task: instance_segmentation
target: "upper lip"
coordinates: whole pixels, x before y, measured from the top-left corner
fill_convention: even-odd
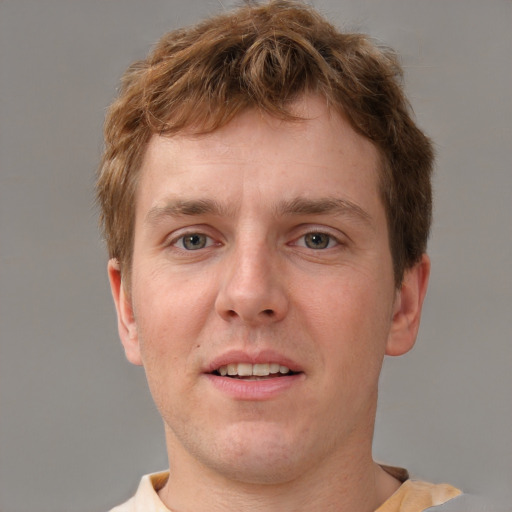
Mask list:
[[[250,351],[244,350],[230,350],[217,356],[207,363],[204,369],[204,373],[211,373],[223,366],[230,364],[237,363],[263,364],[266,363],[277,363],[288,368],[295,373],[303,371],[301,367],[293,360],[271,349],[267,349],[265,350]]]

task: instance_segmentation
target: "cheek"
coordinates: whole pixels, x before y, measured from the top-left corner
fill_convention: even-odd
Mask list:
[[[387,338],[391,324],[392,305],[386,287],[370,278],[356,279],[341,279],[330,282],[328,286],[316,288],[318,293],[308,295],[308,300],[303,303],[301,316],[306,319],[314,342],[319,345],[319,351],[324,354],[324,365],[345,369],[340,374],[340,379],[344,376],[349,380],[355,373],[377,375],[384,355]]]
[[[155,272],[146,276],[140,276],[134,284],[134,312],[144,365],[175,368],[180,360],[183,367],[196,349],[200,334],[213,307],[214,294],[208,292],[211,287],[207,280],[198,282],[171,274],[166,275],[162,272]]]

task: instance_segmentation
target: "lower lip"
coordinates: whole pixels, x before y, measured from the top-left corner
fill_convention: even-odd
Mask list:
[[[257,401],[267,400],[278,396],[295,386],[304,379],[304,373],[299,373],[291,375],[259,380],[246,380],[219,376],[212,374],[207,374],[206,376],[214,387],[223,393],[234,399],[240,400]]]

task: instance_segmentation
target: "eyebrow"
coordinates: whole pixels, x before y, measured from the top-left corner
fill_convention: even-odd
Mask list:
[[[145,222],[149,224],[156,224],[161,219],[169,217],[194,216],[204,215],[208,214],[220,216],[231,216],[233,212],[228,208],[215,200],[207,199],[187,200],[175,199],[162,206],[155,206],[150,209],[146,215]]]
[[[332,197],[328,197],[316,199],[310,199],[299,197],[289,201],[285,201],[278,205],[275,213],[282,216],[287,215],[320,215],[327,214],[351,217],[365,222],[366,223],[371,223],[371,217],[369,213],[356,204],[348,200]]]
[[[293,199],[280,202],[274,207],[274,213],[277,217],[295,215],[331,215],[351,217],[371,225],[371,217],[366,211],[356,204],[348,200],[331,197],[312,199],[298,197]],[[170,217],[210,215],[230,217],[234,215],[236,208],[230,208],[216,200],[208,199],[194,199],[190,200],[174,199],[162,206],[155,206],[150,209],[144,221],[149,224],[156,224],[162,219]]]

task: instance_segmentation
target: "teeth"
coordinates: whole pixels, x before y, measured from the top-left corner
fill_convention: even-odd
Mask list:
[[[238,366],[238,376],[252,376],[253,372],[253,365],[252,365],[248,363],[240,363],[236,366]]]
[[[222,376],[236,376],[245,377],[256,376],[261,377],[268,376],[272,374],[287,374],[291,371],[288,367],[274,363],[262,363],[258,364],[242,363],[230,363],[230,364],[222,366],[218,369],[218,373]]]
[[[269,364],[254,364],[252,367],[252,375],[259,376],[267,376],[271,373],[270,372]]]
[[[270,366],[269,370],[271,374],[279,373],[279,371],[280,365],[277,363],[270,363],[269,368]]]

